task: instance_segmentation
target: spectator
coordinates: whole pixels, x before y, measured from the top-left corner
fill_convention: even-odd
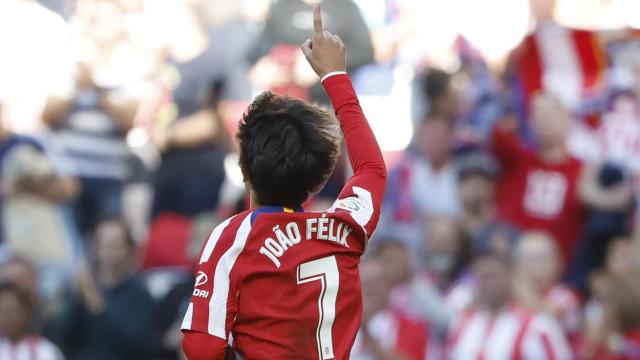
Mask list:
[[[510,266],[503,258],[490,254],[484,254],[477,257],[473,265],[473,272],[477,282],[476,302],[473,307],[464,312],[452,325],[447,342],[447,359],[472,359],[476,358],[495,359],[572,359],[572,354],[569,345],[558,323],[552,316],[526,309],[514,299],[511,288]]]
[[[590,274],[590,291],[591,297],[587,303],[585,309],[585,319],[586,325],[584,347],[583,345],[582,352],[585,358],[595,358],[597,351],[606,352],[607,337],[612,330],[607,322],[607,315],[605,309],[605,304],[610,297],[610,292],[618,291],[612,287],[612,282],[629,277],[637,276],[638,264],[634,255],[633,244],[627,236],[621,236],[609,242],[605,256],[605,263],[603,268]],[[626,294],[630,301],[633,301],[633,295]],[[624,292],[625,285],[622,283],[623,289],[619,290]]]
[[[0,263],[0,282],[10,282],[18,286],[23,293],[29,297],[31,303],[37,303],[39,299],[38,280],[38,272],[34,265],[27,259],[19,255],[9,256],[7,260]]]
[[[469,273],[468,273],[470,262],[472,258],[472,249],[469,239],[465,236],[457,222],[453,218],[433,216],[426,220],[427,233],[424,246],[425,266],[426,275],[432,280],[434,284],[448,299],[452,308],[459,310],[465,308],[470,302]]]
[[[514,294],[522,304],[535,311],[544,312],[556,317],[568,338],[573,344],[577,344],[582,327],[582,305],[580,300],[572,289],[560,282],[561,270],[561,262],[556,243],[546,234],[538,232],[524,233],[520,238],[515,252],[516,270],[516,280],[514,284]]]
[[[416,132],[413,147],[406,151],[399,163],[390,173],[389,184],[386,194],[380,233],[387,235],[400,238],[408,247],[411,253],[415,256],[420,253],[421,241],[424,229],[423,222],[424,217],[428,215],[457,215],[460,208],[457,190],[457,173],[452,154],[452,124],[444,118],[435,117],[429,118],[422,122]]]
[[[459,161],[458,190],[462,210],[461,225],[466,235],[471,239],[474,249],[482,252],[491,251],[507,256],[511,250],[512,246],[516,239],[517,233],[511,226],[495,219],[496,211],[495,202],[497,167],[492,158],[479,153],[467,155]]]
[[[46,337],[55,340],[55,321],[59,315],[62,301],[60,294],[60,289],[64,284],[56,284],[57,288],[53,289],[42,289],[47,286],[47,272],[51,272],[51,269],[44,269],[39,271],[35,264],[24,257],[19,255],[11,255],[5,260],[0,262],[0,282],[9,282],[15,284],[26,295],[30,298],[31,303],[39,305],[33,315],[32,324],[32,330],[36,330]],[[63,280],[67,280],[66,276]]]
[[[435,117],[425,120],[417,130],[416,137],[416,143],[419,153],[419,157],[413,167],[409,181],[419,214],[430,214],[457,215],[459,211],[459,202],[456,191],[456,168],[454,164],[452,150],[452,135],[453,129],[451,123],[443,118]]]
[[[9,282],[0,283],[0,359],[23,360],[63,360],[64,358],[58,348],[46,339],[31,332],[31,326],[36,310],[36,304],[31,297],[17,285]]]
[[[416,77],[414,86],[416,87],[412,95],[413,101],[414,115],[415,119],[423,119],[429,117],[436,117],[445,119],[451,122],[455,120],[458,114],[460,102],[459,93],[452,83],[452,75],[440,69],[429,69],[428,71]]]
[[[637,279],[638,273],[616,274],[604,274],[600,285],[604,285],[599,293],[602,303],[602,322],[594,329],[590,333],[586,346],[585,351],[582,355],[584,359],[613,360],[630,360],[640,358],[640,287]]]
[[[583,198],[589,200],[593,205],[583,230],[583,234],[576,250],[570,271],[569,280],[575,286],[582,290],[586,289],[587,277],[590,271],[600,268],[604,265],[606,250],[611,240],[630,231],[634,204],[633,185],[632,181],[626,174],[625,170],[616,165],[606,163],[600,166],[590,166],[585,169],[580,189]]]
[[[72,178],[59,175],[39,142],[29,137],[17,135],[4,128],[3,123],[2,108],[0,109],[0,243],[13,252],[24,256],[40,265],[51,265],[66,268],[73,260],[73,249],[76,239],[75,229],[71,226],[61,207],[65,202],[75,197],[78,191],[77,182]]]
[[[152,216],[156,219],[160,214],[174,213],[190,218],[215,211],[218,205],[220,188],[224,179],[224,155],[227,149],[226,136],[218,111],[219,102],[228,99],[243,100],[248,97],[248,87],[238,65],[226,57],[219,46],[214,46],[215,39],[210,38],[193,5],[172,0],[168,18],[161,20],[172,24],[170,35],[167,39],[166,48],[169,58],[163,69],[163,73],[175,74],[166,85],[169,97],[161,100],[152,138],[161,153],[161,165],[155,176]]]
[[[49,98],[43,113],[43,120],[53,131],[52,143],[57,149],[64,172],[77,177],[82,182],[82,190],[75,204],[76,224],[84,237],[88,234],[101,217],[120,216],[124,180],[130,175],[128,150],[125,137],[132,125],[139,101],[132,95],[130,86],[135,76],[131,75],[137,68],[135,59],[136,49],[128,42],[124,27],[124,13],[117,1],[109,0],[100,0],[94,2],[80,1],[72,22],[75,37],[77,69],[75,76],[75,87],[71,94],[65,97],[53,96]]]
[[[409,268],[409,255],[403,246],[391,242],[383,243],[376,251],[398,281],[392,292],[391,299],[394,307],[415,318],[421,319],[429,323],[432,331],[429,352],[433,355],[438,354],[440,350],[437,346],[446,330],[453,315],[465,309],[472,303],[475,284],[468,271],[468,266],[471,259],[471,245],[454,219],[440,216],[434,216],[426,219],[427,235],[420,253],[423,258],[417,270]]]
[[[388,239],[384,238],[379,240],[376,238],[375,246],[369,251],[373,256],[383,262],[385,266],[387,274],[391,282],[395,285],[406,283],[414,277],[415,271],[415,266],[407,249],[401,242],[394,239]]]
[[[86,265],[79,268],[76,281],[77,290],[69,297],[69,301],[60,321],[60,334],[71,359],[84,360],[110,360],[114,359],[135,360],[143,358],[145,349],[141,346],[148,330],[152,307],[152,300],[146,289],[134,273],[135,246],[125,224],[120,219],[107,219],[98,223],[95,231],[92,258],[96,259],[92,267]]]
[[[409,253],[404,245],[400,242],[392,240],[382,240],[380,244],[369,251],[375,258],[384,264],[387,276],[393,285],[391,290],[389,302],[394,311],[407,318],[417,320],[427,325],[427,352],[426,359],[442,359],[442,342],[454,310],[449,308],[442,293],[427,277],[415,272],[412,266]]]
[[[360,266],[360,274],[363,293],[363,317],[362,324],[351,353],[351,359],[358,360],[376,359],[421,360],[425,358],[427,349],[428,330],[426,323],[411,318],[391,307],[389,301],[390,292],[393,285],[384,263],[378,259],[374,258],[366,261]]]
[[[588,205],[596,207],[608,208],[616,204],[610,204],[627,195],[612,194],[617,188],[608,191],[594,183],[595,172],[585,168],[581,162],[567,153],[565,146],[566,136],[571,120],[570,114],[557,98],[547,93],[538,93],[532,100],[531,126],[536,138],[537,148],[533,150],[526,148],[522,141],[518,139],[515,133],[517,126],[514,118],[509,118],[498,125],[494,131],[492,141],[492,150],[501,166],[497,195],[498,217],[522,230],[539,230],[547,232],[557,242],[563,262],[566,267],[573,259],[579,234],[584,223]]]

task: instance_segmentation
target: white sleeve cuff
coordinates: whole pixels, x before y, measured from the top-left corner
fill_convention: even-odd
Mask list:
[[[345,75],[348,73],[345,71],[334,71],[326,74],[321,78],[321,82],[323,82],[327,79],[333,76],[340,75]]]

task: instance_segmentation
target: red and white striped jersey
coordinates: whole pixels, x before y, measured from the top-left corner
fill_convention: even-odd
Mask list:
[[[406,315],[394,310],[383,310],[375,315],[369,320],[367,329],[369,333],[377,342],[384,351],[391,354],[401,354],[404,358],[414,360],[423,360],[427,357],[429,337],[429,328],[426,322],[416,319],[410,318]],[[377,359],[375,355],[366,345],[362,338],[362,333],[359,331],[350,355],[350,360],[370,360]]]
[[[308,212],[280,207],[261,207],[238,214],[218,225],[204,245],[200,256],[193,295],[182,325],[182,329],[211,335],[229,342],[235,352],[245,359],[348,359],[361,320],[361,294],[358,266],[368,238],[376,226],[385,185],[386,173],[381,153],[359,105],[350,81],[347,75],[334,75],[323,82],[341,124],[354,173],[331,208],[323,212]]]
[[[0,338],[0,359],[7,360],[64,360],[63,356],[57,347],[47,340],[43,338],[35,336],[30,336],[17,343],[12,343],[8,338],[4,337]]]
[[[533,313],[519,306],[511,305],[494,315],[488,311],[472,308],[463,313],[454,323],[449,334],[447,341],[446,359],[459,360],[569,360],[573,358],[569,344],[560,326],[552,316],[539,313]]]
[[[581,301],[575,291],[566,285],[562,284],[556,284],[544,293],[544,301],[551,307],[563,330],[568,337],[574,337],[579,334],[583,323],[582,318],[583,314]]]

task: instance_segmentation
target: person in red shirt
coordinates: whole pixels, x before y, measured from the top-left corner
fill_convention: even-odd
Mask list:
[[[251,200],[251,208],[219,224],[204,245],[197,265],[195,288],[182,325],[184,334],[183,349],[189,360],[205,360],[223,359],[226,352],[230,358],[255,359],[347,359],[360,325],[362,306],[358,267],[368,239],[376,228],[386,181],[386,168],[377,142],[365,118],[345,68],[345,48],[338,36],[323,31],[319,5],[314,7],[314,30],[312,38],[301,46],[314,71],[318,74],[335,110],[339,123],[325,111],[296,99],[265,93],[254,100],[245,114],[239,130],[240,164]],[[330,209],[323,212],[304,212],[300,206],[314,191],[321,187],[333,169],[338,155],[341,138],[339,128],[344,135],[350,162],[354,172]]]
[[[565,148],[565,140],[571,119],[569,114],[558,99],[548,94],[540,93],[532,99],[532,110],[531,127],[536,137],[538,148],[534,150],[526,149],[515,133],[515,123],[505,122],[496,128],[493,134],[492,150],[501,167],[497,196],[498,213],[501,218],[523,230],[541,230],[550,234],[558,243],[565,263],[569,260],[574,249],[580,229],[586,215],[586,209],[578,195],[578,183],[583,167],[582,163],[568,154]]]
[[[499,219],[514,225],[523,231],[532,230],[544,231],[550,235],[558,245],[564,264],[569,264],[575,250],[579,234],[585,220],[588,205],[602,209],[611,209],[631,195],[630,189],[615,187],[608,190],[599,185],[596,179],[598,172],[594,166],[586,166],[567,152],[565,144],[568,131],[572,120],[569,112],[556,97],[547,93],[538,93],[533,97],[531,106],[532,114],[530,123],[537,143],[535,149],[527,148],[516,134],[517,124],[514,118],[503,120],[495,129],[492,136],[491,149],[501,168],[497,189],[497,210]]]

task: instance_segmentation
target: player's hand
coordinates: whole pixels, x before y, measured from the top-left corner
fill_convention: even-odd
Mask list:
[[[338,71],[346,71],[346,52],[345,47],[341,39],[337,36],[323,30],[320,6],[317,2],[313,8],[314,28],[312,38],[305,41],[301,46],[303,52],[306,58],[315,72],[321,77],[331,72]]]

